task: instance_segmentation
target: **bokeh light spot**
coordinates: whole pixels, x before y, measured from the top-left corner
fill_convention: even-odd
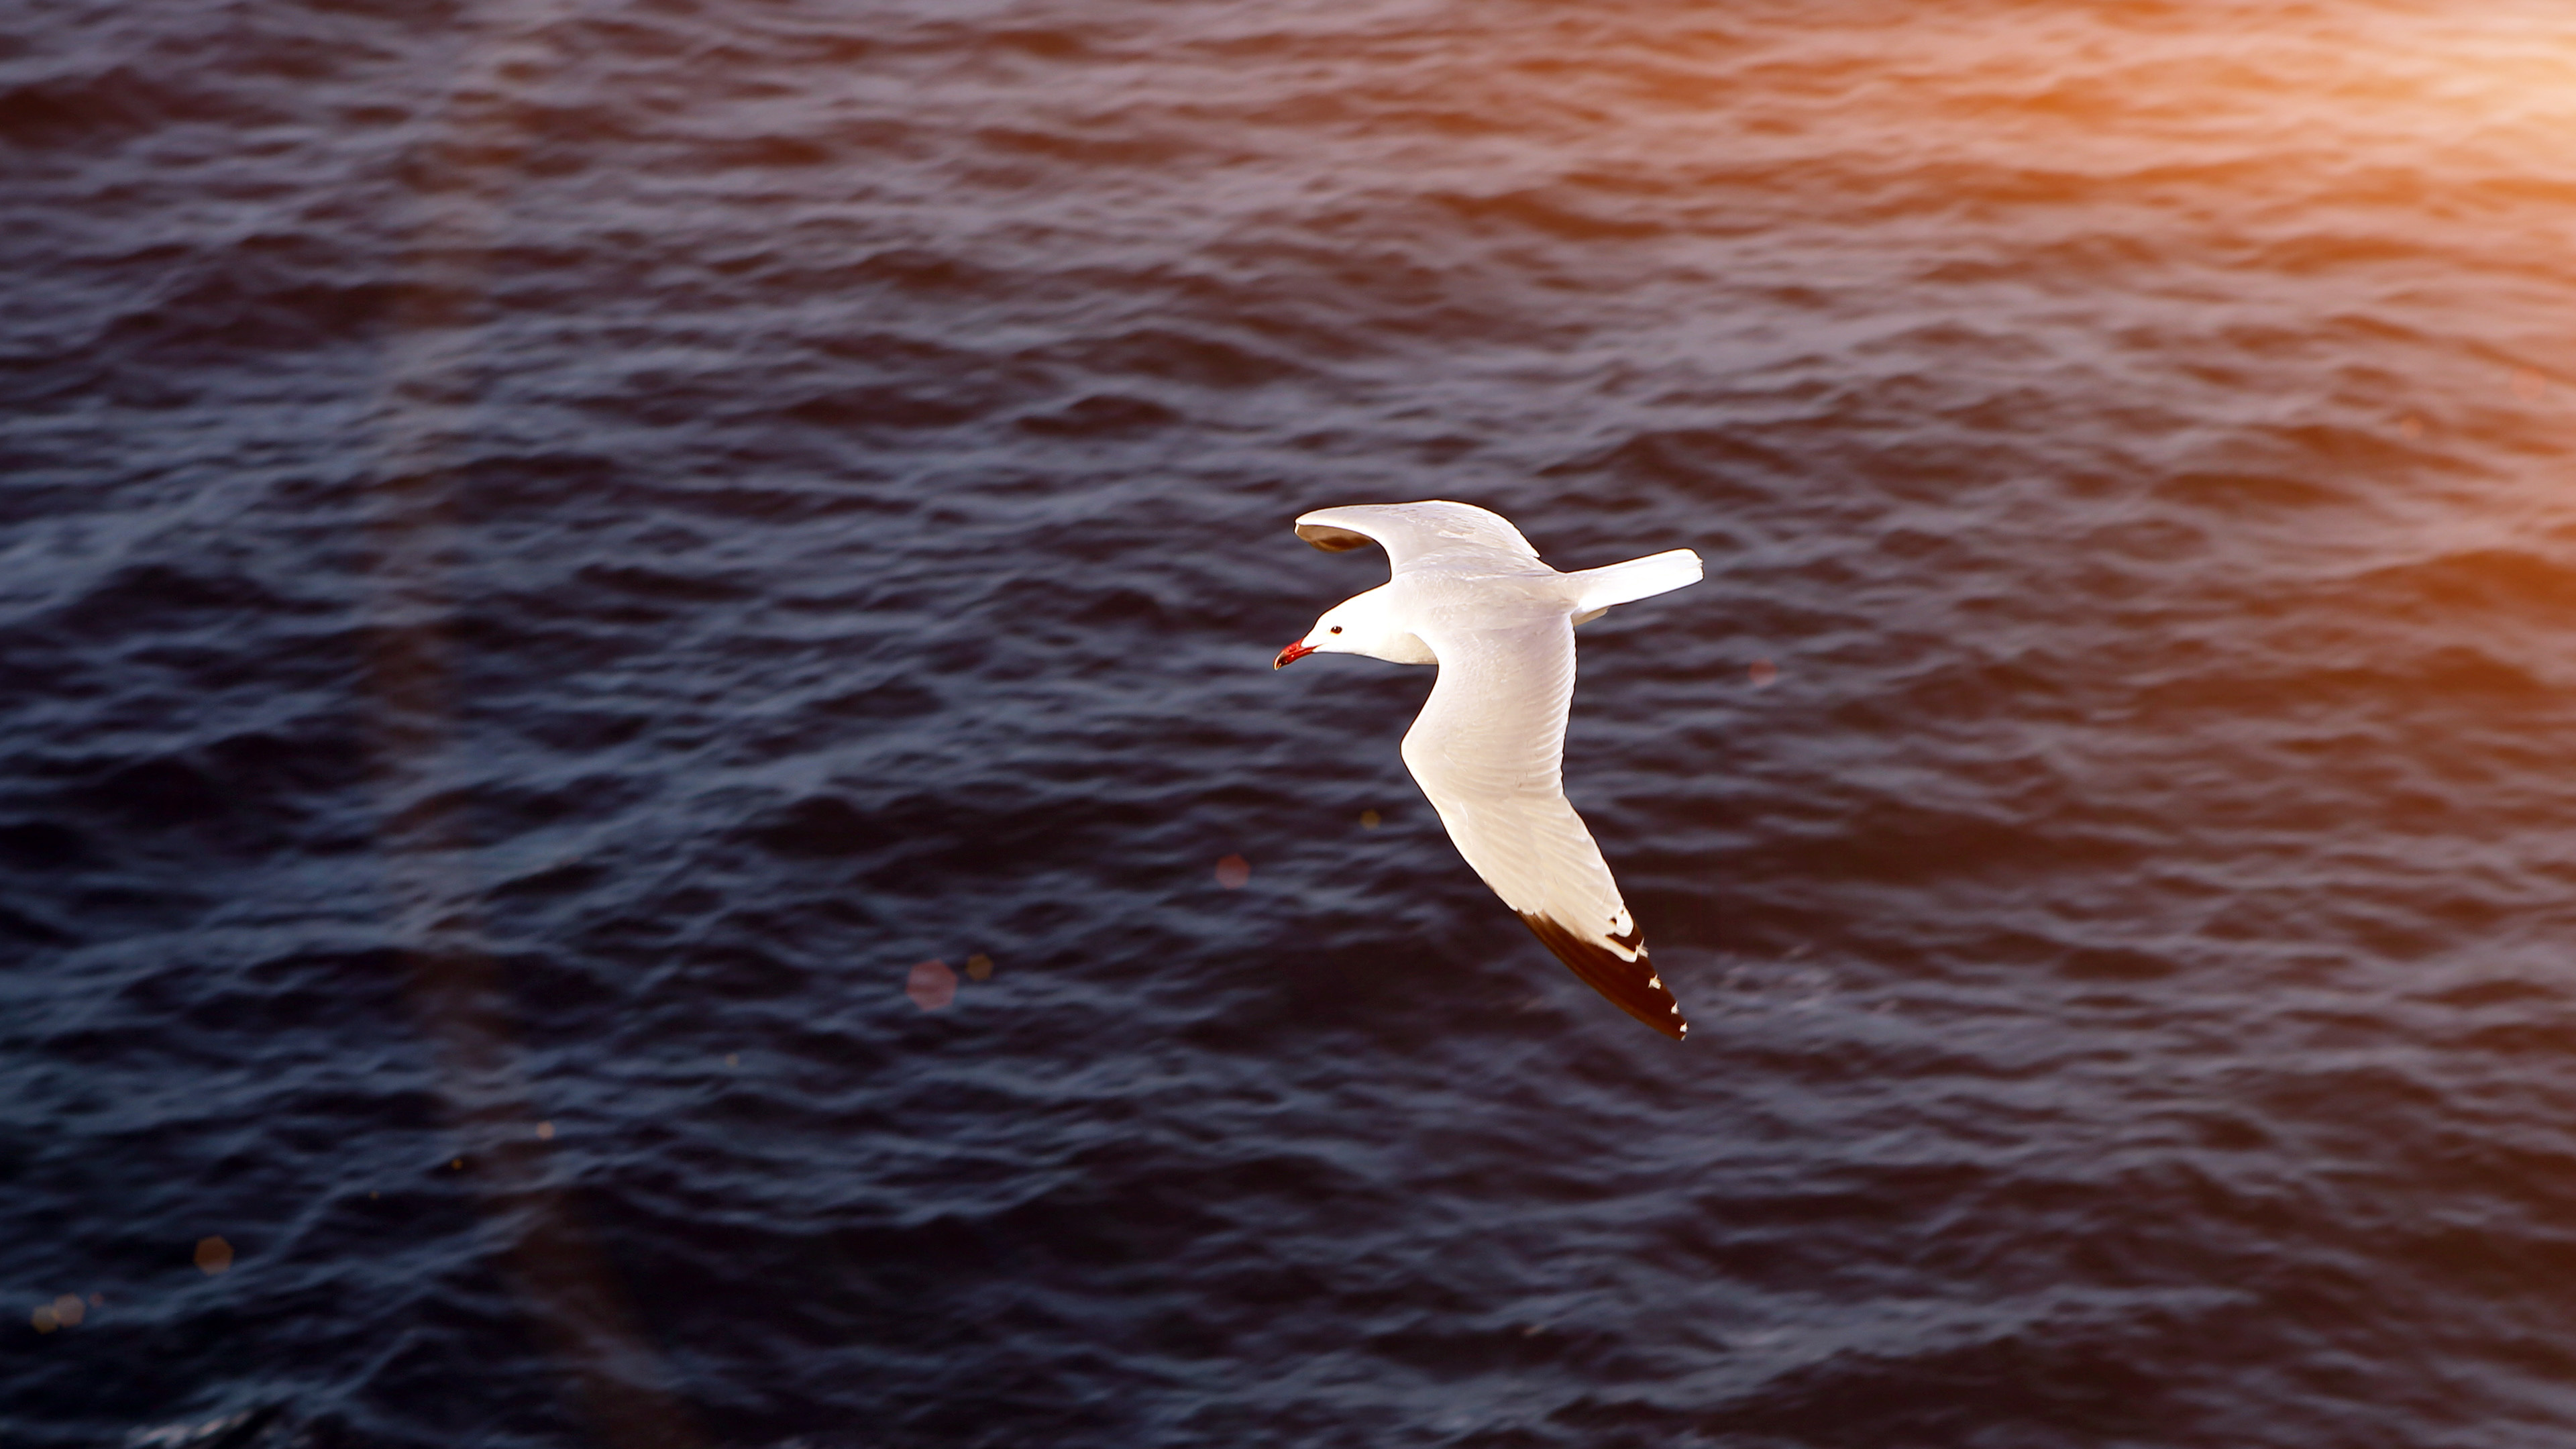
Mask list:
[[[727,1053],[724,1059],[727,1068],[738,1068],[740,1064],[739,1053]]]
[[[218,1235],[200,1240],[196,1245],[194,1259],[196,1266],[209,1276],[221,1275],[231,1267],[234,1259],[234,1250],[226,1240]]]
[[[548,1121],[537,1124],[536,1135],[540,1140],[551,1140],[555,1134],[554,1124]]]
[[[37,1306],[31,1315],[31,1324],[39,1334],[51,1334],[58,1326],[51,1304]]]
[[[1381,821],[1380,813],[1373,809],[1363,810],[1360,816],[1360,822],[1364,829],[1374,830],[1380,827]]]
[[[52,1305],[53,1314],[58,1323],[65,1326],[76,1326],[83,1320],[87,1306],[78,1295],[65,1294],[57,1298]]]
[[[932,1011],[951,1005],[957,989],[957,977],[943,960],[934,959],[919,963],[912,968],[907,979],[906,994],[921,1010]]]
[[[1214,873],[1217,884],[1228,890],[1240,889],[1249,883],[1251,871],[1249,864],[1240,854],[1229,854],[1217,863]]]
[[[1764,659],[1753,661],[1748,670],[1749,679],[1756,688],[1766,688],[1775,682],[1779,673],[1771,661]]]
[[[994,966],[990,957],[982,952],[969,957],[966,964],[967,973],[970,978],[979,982],[987,980],[993,975]]]

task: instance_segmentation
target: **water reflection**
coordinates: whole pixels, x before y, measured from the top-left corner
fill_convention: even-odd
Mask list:
[[[916,964],[910,971],[905,988],[907,996],[922,1010],[931,1011],[945,1008],[953,1002],[957,988],[957,977],[943,960],[933,959]]]
[[[2568,41],[2405,18],[2547,7],[1001,7],[888,41],[902,7],[555,7],[530,68],[447,84],[419,57],[493,33],[473,7],[420,33],[394,7],[335,6],[290,87],[252,31],[169,95],[155,74],[75,59],[14,95],[61,180],[10,331],[15,769],[0,934],[39,960],[12,1060],[68,1060],[63,1088],[119,1095],[102,1114],[14,1073],[30,1117],[51,1112],[12,1238],[36,1334],[66,1327],[40,1289],[103,1279],[125,1242],[232,1223],[290,1259],[172,1309],[154,1379],[174,1396],[346,1384],[350,1422],[439,1443],[459,1381],[479,1388],[452,1442],[572,1442],[517,1378],[568,1378],[598,1443],[651,1443],[684,1398],[731,1416],[714,1438],[832,1442],[852,1402],[906,1406],[882,1432],[1102,1444],[1291,1434],[1338,1443],[1421,1436],[1401,1406],[1470,1396],[1529,1405],[1493,1442],[2445,1442],[2410,1406],[2538,1429],[2566,1400],[2546,1353],[2576,1332],[2545,1284],[2406,1226],[2472,1222],[2495,1261],[2547,1262],[2569,1198],[2564,973]],[[1383,497],[1490,489],[1605,546],[1679,524],[1729,561],[1669,629],[1586,635],[1585,732],[1568,767],[1668,971],[1752,960],[1730,1049],[1687,1064],[1595,1046],[1565,983],[1442,847],[1351,870],[1318,797],[1415,797],[1385,760],[1310,783],[1246,780],[1246,763],[1402,727],[1428,679],[1363,680],[1341,716],[1246,707],[1187,666],[1250,631],[1277,583],[1280,500],[1362,465]],[[1049,1018],[992,1034],[959,1094],[954,1052],[906,1058],[828,988],[850,941],[984,922]],[[1336,1345],[1330,1382],[1236,1384],[1249,1435],[1168,1376],[1163,1323]],[[1467,1363],[1444,1317],[1625,1284],[1598,1303],[1603,1339],[1547,1369]],[[580,1202],[549,1204],[522,1082],[585,1117],[581,1197],[619,1224],[614,1258],[587,1248]],[[1265,842],[1265,898],[1205,899],[1157,830]],[[263,106],[224,160],[228,86],[384,122],[343,145]],[[2217,1100],[2296,1152],[2176,1148],[2160,1126]],[[375,1240],[315,1249],[349,1180],[398,1181]],[[414,1170],[450,1106],[479,1194],[419,1194]],[[705,1094],[696,1052],[727,1034],[763,1042],[746,1090]],[[840,780],[737,830],[726,782]],[[2326,1420],[2322,1381],[2377,1373],[2378,1429]],[[1740,1324],[1787,1315],[1813,1356],[1748,1365]],[[205,1120],[274,1134],[256,1174],[202,1151]],[[375,1022],[351,990],[418,965],[419,1010]],[[501,1373],[482,1300],[515,1294],[528,1339]],[[26,1390],[37,1412],[210,1413]],[[1037,1204],[957,1232],[959,1184]],[[1133,1231],[1137,1208],[1184,1204],[1192,1253]],[[1774,702],[1762,644],[1822,662]],[[190,7],[29,7],[107,17],[119,35]],[[2113,1416],[2094,1381],[2180,1386]],[[420,224],[367,209],[418,175]],[[422,1280],[417,1245],[489,1270]],[[711,791],[670,789],[668,761],[706,761]],[[1080,1191],[1031,1199],[1078,1149]]]
[[[78,1295],[64,1294],[47,1304],[38,1306],[31,1314],[31,1324],[39,1334],[50,1333],[58,1328],[73,1327],[81,1323],[90,1304],[104,1304],[103,1295],[93,1294],[88,1305]]]

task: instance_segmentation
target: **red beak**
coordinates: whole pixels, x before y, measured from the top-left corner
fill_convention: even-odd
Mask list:
[[[1278,653],[1274,661],[1274,670],[1316,651],[1313,647],[1305,644],[1301,641],[1289,645]]]

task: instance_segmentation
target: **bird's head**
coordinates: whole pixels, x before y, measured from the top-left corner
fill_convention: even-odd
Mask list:
[[[1419,639],[1395,624],[1387,585],[1358,595],[1325,612],[1303,639],[1282,649],[1273,661],[1276,669],[1312,653],[1331,652],[1359,654],[1402,663],[1429,662],[1429,655]]]

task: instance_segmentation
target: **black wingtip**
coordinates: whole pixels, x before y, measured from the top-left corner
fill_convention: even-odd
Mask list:
[[[1634,1018],[1674,1040],[1685,1039],[1688,1027],[1673,996],[1664,988],[1642,942],[1642,932],[1619,942],[1637,952],[1633,961],[1541,914],[1522,912],[1521,918],[1541,941],[1581,979]]]

